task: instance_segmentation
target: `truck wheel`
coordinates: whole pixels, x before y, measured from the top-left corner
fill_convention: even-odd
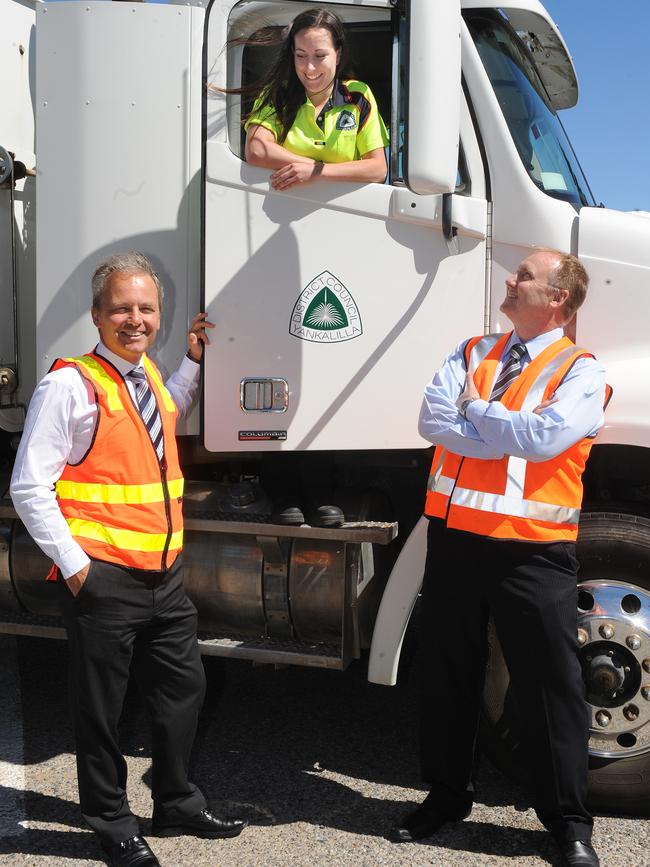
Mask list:
[[[591,714],[590,741],[589,802],[598,811],[635,816],[650,815],[650,519],[636,515],[616,512],[586,512],[581,517],[577,549],[580,562],[578,609],[578,629],[579,655],[585,681],[587,703]],[[519,749],[521,725],[509,685],[509,676],[495,632],[490,630],[490,657],[484,695],[483,742],[485,751],[495,763],[512,776],[521,778],[522,762]]]

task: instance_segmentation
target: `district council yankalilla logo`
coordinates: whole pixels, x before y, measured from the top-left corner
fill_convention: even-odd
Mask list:
[[[301,293],[292,310],[289,327],[289,333],[298,339],[318,343],[339,343],[359,337],[363,332],[360,314],[356,303],[351,293],[343,283],[329,271],[324,271],[308,283]]]

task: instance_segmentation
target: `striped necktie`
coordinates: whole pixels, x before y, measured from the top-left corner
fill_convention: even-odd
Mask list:
[[[491,402],[500,400],[504,393],[521,372],[521,361],[526,352],[526,348],[524,344],[520,343],[516,343],[511,346],[505,362],[497,379],[493,387],[489,400]]]
[[[134,385],[138,408],[160,461],[162,461],[164,452],[164,446],[162,424],[155,397],[147,381],[144,370],[140,368],[135,368],[126,375]]]

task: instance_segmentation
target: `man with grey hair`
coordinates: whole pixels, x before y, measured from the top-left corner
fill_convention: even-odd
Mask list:
[[[98,266],[92,280],[92,318],[100,337],[96,348],[82,357],[59,359],[34,391],[14,469],[10,491],[18,514],[33,538],[55,565],[48,576],[58,599],[68,634],[70,659],[70,696],[74,726],[81,811],[87,823],[96,831],[112,864],[121,867],[155,867],[159,862],[141,834],[126,797],[127,765],[119,749],[117,726],[131,669],[136,677],[152,724],[153,831],[166,837],[187,834],[211,838],[237,836],[246,825],[245,821],[215,818],[208,810],[204,796],[188,779],[188,764],[206,684],[196,638],[197,611],[182,587],[182,478],[175,438],[176,418],[189,410],[198,387],[201,361],[212,323],[200,312],[189,327],[187,356],[165,384],[147,353],[160,329],[163,288],[149,260],[139,252],[116,254]]]

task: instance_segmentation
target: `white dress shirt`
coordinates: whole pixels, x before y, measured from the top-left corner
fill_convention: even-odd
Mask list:
[[[441,368],[426,387],[419,422],[419,432],[427,441],[442,445],[458,455],[482,459],[499,459],[506,455],[521,457],[534,462],[548,460],[560,454],[584,437],[595,435],[603,423],[603,407],[605,395],[605,371],[595,359],[585,357],[577,360],[555,393],[556,401],[539,413],[509,410],[499,401],[476,400],[468,405],[465,419],[459,412],[455,403],[465,386],[466,369],[464,351],[467,341],[463,341],[447,358]],[[507,343],[495,376],[495,381],[512,344],[523,342],[527,353],[522,357],[522,370],[548,346],[563,336],[563,329],[558,328],[522,342],[514,332]]]
[[[80,570],[90,562],[88,556],[71,535],[68,525],[59,508],[54,487],[68,462],[75,463],[83,457],[91,445],[97,421],[97,407],[93,390],[74,367],[66,367],[49,373],[41,380],[31,399],[12,475],[10,491],[17,513],[31,536],[48,557],[52,559],[66,579]],[[197,392],[201,366],[186,356],[178,369],[165,383],[182,417],[187,413]],[[100,342],[95,351],[109,362],[124,376],[143,363],[134,365],[109,350]],[[134,384],[127,379],[126,384],[135,401]]]

